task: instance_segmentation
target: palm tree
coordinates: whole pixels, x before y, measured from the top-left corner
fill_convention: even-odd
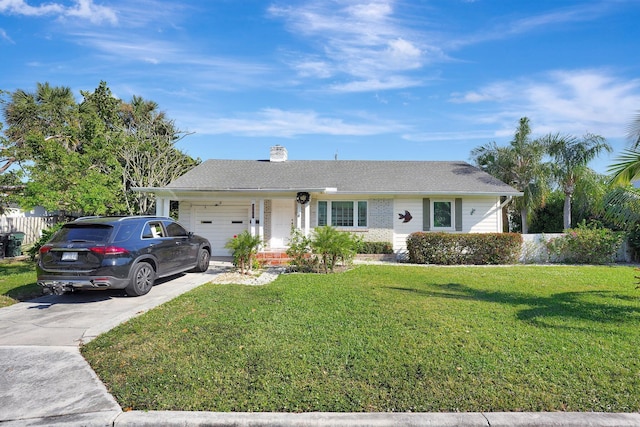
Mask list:
[[[528,230],[527,220],[528,214],[543,199],[547,189],[547,178],[549,174],[549,166],[542,161],[546,151],[544,144],[537,140],[530,140],[531,131],[528,118],[524,117],[520,119],[518,128],[509,146],[499,148],[495,142],[474,149],[471,153],[477,166],[495,177],[511,185],[518,190],[524,193],[523,197],[517,199],[516,206],[519,210],[522,222],[522,233],[526,234]]]
[[[619,186],[612,190],[611,194],[607,197],[607,216],[619,224],[628,228],[634,227],[640,220],[640,190],[631,186],[631,182],[640,178],[640,113],[639,111],[628,127],[628,137],[631,142],[631,147],[623,151],[622,155],[619,156],[616,163],[611,166],[608,170],[612,175],[611,183]]]
[[[588,163],[596,157],[603,151],[611,152],[612,148],[603,137],[598,135],[588,134],[581,138],[566,135],[552,134],[542,138],[541,142],[547,146],[548,152],[552,158],[551,169],[552,175],[561,187],[564,194],[563,223],[564,229],[571,229],[571,201],[578,182],[589,174]]]

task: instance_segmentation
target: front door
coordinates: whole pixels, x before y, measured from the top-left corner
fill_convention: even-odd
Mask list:
[[[295,227],[296,222],[295,213],[295,199],[272,199],[271,226],[271,232],[270,247],[273,249],[280,249],[288,247],[292,227]]]

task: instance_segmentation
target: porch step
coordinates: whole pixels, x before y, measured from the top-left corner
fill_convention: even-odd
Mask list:
[[[287,254],[283,251],[268,251],[266,252],[260,252],[256,254],[256,259],[266,265],[271,266],[278,266],[289,265],[290,259]]]

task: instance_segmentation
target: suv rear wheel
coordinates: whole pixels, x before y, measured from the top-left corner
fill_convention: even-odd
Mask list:
[[[149,263],[141,262],[134,266],[131,272],[131,279],[129,285],[124,289],[129,296],[139,296],[147,294],[150,291],[154,284],[155,278],[155,272],[153,268]]]

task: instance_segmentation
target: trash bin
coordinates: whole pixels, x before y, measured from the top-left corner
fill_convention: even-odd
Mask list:
[[[6,241],[5,254],[6,257],[17,257],[21,255],[22,251],[21,247],[25,237],[25,233],[21,232],[13,232],[8,234]]]

